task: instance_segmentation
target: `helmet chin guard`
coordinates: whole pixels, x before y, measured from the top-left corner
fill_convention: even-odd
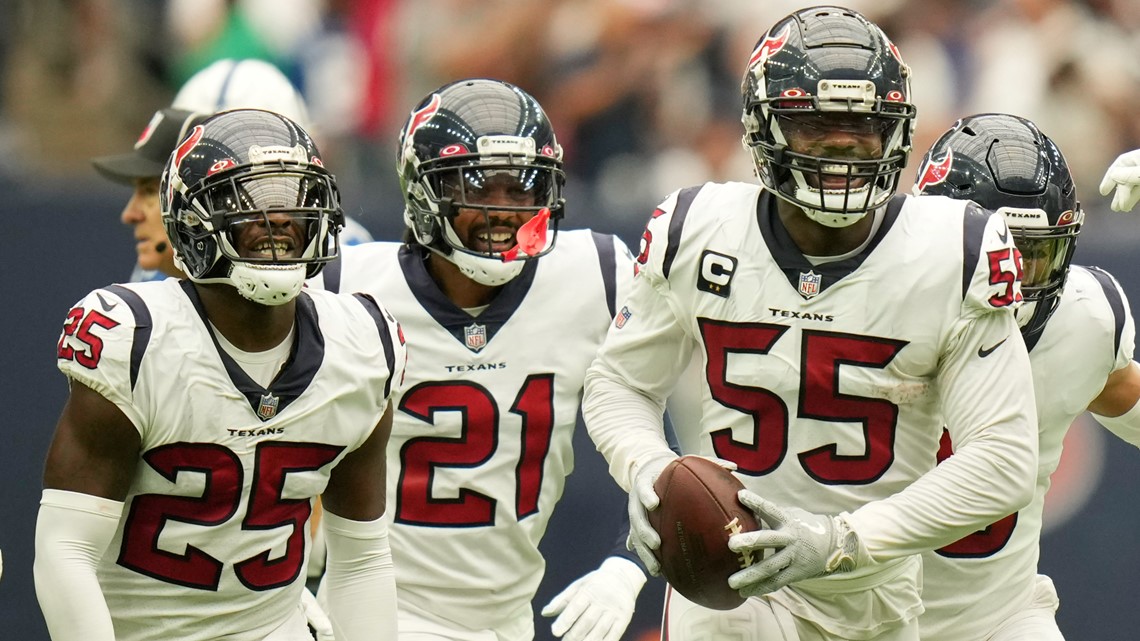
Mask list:
[[[835,193],[825,190],[814,189],[806,187],[796,187],[796,199],[788,201],[801,207],[805,215],[819,224],[833,228],[842,228],[847,227],[859,221],[867,214],[868,210],[835,211],[839,209],[844,209],[844,202],[856,198],[865,200],[869,197],[870,187],[866,186],[856,189]],[[821,206],[817,208],[812,208],[803,204],[814,200],[819,200]]]
[[[1019,327],[1023,330],[1027,327],[1036,314],[1039,301],[1031,300],[1022,302],[1024,303],[1015,310],[1015,318]]]
[[[259,265],[239,262],[232,265],[228,279],[242,296],[256,303],[269,306],[277,306],[287,303],[299,295],[306,277],[306,269],[304,265]]]
[[[437,244],[427,246],[435,253],[456,265],[465,276],[482,285],[496,287],[505,284],[520,274],[527,259],[544,255],[552,249],[555,235],[548,233],[549,212],[545,209],[517,230],[516,235],[517,244],[511,250],[490,255],[477,254],[465,251],[440,251]],[[444,221],[442,227],[447,247],[453,247],[462,244],[449,221]]]
[[[175,264],[193,282],[205,284],[226,284],[235,287],[242,296],[256,303],[269,306],[279,306],[293,300],[300,292],[306,279],[306,269],[304,265],[275,265],[235,262],[229,263],[228,275],[213,277],[195,277],[185,266],[180,256],[175,252]]]
[[[525,265],[525,261],[511,261],[507,262],[497,259],[478,256],[462,252],[452,252],[447,256],[436,250],[431,250],[456,265],[463,274],[472,280],[482,285],[493,287],[501,286],[518,276]]]

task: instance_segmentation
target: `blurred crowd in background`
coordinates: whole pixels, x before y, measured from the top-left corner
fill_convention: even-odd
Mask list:
[[[182,81],[216,59],[250,57],[274,62],[298,85],[308,102],[315,136],[344,190],[346,209],[382,238],[399,225],[400,198],[393,169],[394,141],[410,107],[426,92],[454,78],[477,76],[499,77],[525,87],[546,107],[566,150],[570,206],[567,227],[595,226],[603,230],[640,226],[653,206],[670,190],[708,180],[752,180],[750,160],[741,147],[739,79],[751,50],[768,25],[797,8],[822,3],[785,0],[233,0],[7,0],[0,4],[0,178],[90,176],[89,157],[128,150],[155,109],[166,106]],[[1118,153],[1140,146],[1140,6],[1136,0],[944,0],[928,3],[899,0],[849,0],[845,3],[878,22],[896,43],[913,71],[913,87],[919,115],[916,148],[902,185],[909,185],[926,146],[959,116],[981,111],[1007,111],[1033,119],[1061,146],[1076,177],[1082,200],[1093,201],[1102,171]]]

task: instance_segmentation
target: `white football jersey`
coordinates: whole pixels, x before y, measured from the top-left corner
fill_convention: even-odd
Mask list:
[[[978,519],[1010,508],[1010,487],[1019,484],[1027,497],[1036,447],[1028,358],[1011,310],[1022,300],[1015,249],[1003,219],[972,204],[938,197],[898,197],[891,201],[867,246],[855,255],[815,266],[798,249],[777,217],[775,198],[754,184],[708,184],[673,193],[654,213],[643,239],[639,276],[587,379],[611,382],[638,392],[621,398],[645,398],[661,407],[692,355],[701,369],[701,421],[683,420],[674,425],[682,451],[733,460],[746,486],[771,501],[820,513],[852,512],[849,519],[876,560],[899,558],[943,543],[949,535],[969,533]],[[583,406],[589,432],[622,486],[629,488],[632,462],[665,448],[664,439],[634,425],[607,388]],[[923,476],[934,468],[944,411],[953,436],[975,443],[970,462]],[[941,491],[947,486],[972,488],[965,497],[948,497]],[[966,509],[955,509],[955,498],[968,499]]]
[[[573,466],[572,440],[585,373],[632,278],[632,256],[617,237],[580,230],[558,232],[556,246],[547,256],[527,263],[521,274],[503,287],[491,304],[476,317],[457,307],[442,293],[425,268],[426,249],[397,243],[374,243],[346,248],[315,285],[346,292],[359,290],[381,298],[403,325],[410,344],[405,383],[397,392],[388,466],[388,508],[400,606],[469,629],[495,629],[522,618],[532,619],[531,603],[546,566],[537,548]]]
[[[58,345],[58,367],[71,379],[92,388],[114,403],[132,422],[142,438],[140,457],[114,540],[103,555],[98,574],[119,641],[215,640],[262,641],[298,613],[310,538],[308,526],[313,500],[325,490],[332,467],[367,439],[385,411],[390,388],[398,381],[406,357],[396,322],[370,298],[305,291],[297,299],[294,352],[267,390],[251,380],[215,340],[194,287],[188,281],[172,280],[111,286],[90,293],[70,311]]]
[[[1034,594],[1045,496],[1061,457],[1064,437],[1073,422],[1101,392],[1110,374],[1131,363],[1135,340],[1135,326],[1126,297],[1113,277],[1100,269],[1071,266],[1059,303],[1042,332],[1029,344],[1039,424],[1039,464],[1036,490],[1032,504],[982,530],[937,551],[924,554],[924,579],[923,600],[927,610],[920,620],[923,641],[978,641],[986,638],[1013,615],[1029,607]],[[951,445],[948,438],[940,458],[949,456]]]

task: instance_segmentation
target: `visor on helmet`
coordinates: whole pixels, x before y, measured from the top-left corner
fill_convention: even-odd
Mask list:
[[[1022,258],[1023,269],[1022,282],[1022,292],[1027,301],[1041,300],[1060,290],[1063,285],[1075,246],[1075,241],[1080,229],[1080,224],[1042,228],[1016,227],[1009,228]]]

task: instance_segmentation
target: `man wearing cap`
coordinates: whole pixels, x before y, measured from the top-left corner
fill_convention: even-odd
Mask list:
[[[280,113],[308,129],[309,119],[303,98],[286,77],[275,66],[260,60],[226,60],[216,61],[190,78],[177,93],[171,107],[157,111],[140,135],[131,152],[92,159],[92,163],[101,175],[115,182],[132,186],[134,191],[119,217],[122,223],[133,228],[138,256],[136,266],[130,278],[132,282],[163,279],[169,276],[184,277],[175,264],[160,216],[158,195],[159,178],[170,154],[195,125],[217,112],[240,108],[256,108]],[[368,231],[356,221],[348,220],[340,235],[341,245],[352,245],[373,240]]]
[[[91,161],[99,173],[113,181],[133,186],[134,191],[119,217],[122,223],[134,228],[138,260],[131,278],[132,282],[161,279],[170,276],[183,277],[174,260],[161,219],[159,207],[159,178],[168,157],[193,126],[204,119],[206,115],[177,109],[169,108],[156,112],[138,139],[132,153],[96,158]]]

